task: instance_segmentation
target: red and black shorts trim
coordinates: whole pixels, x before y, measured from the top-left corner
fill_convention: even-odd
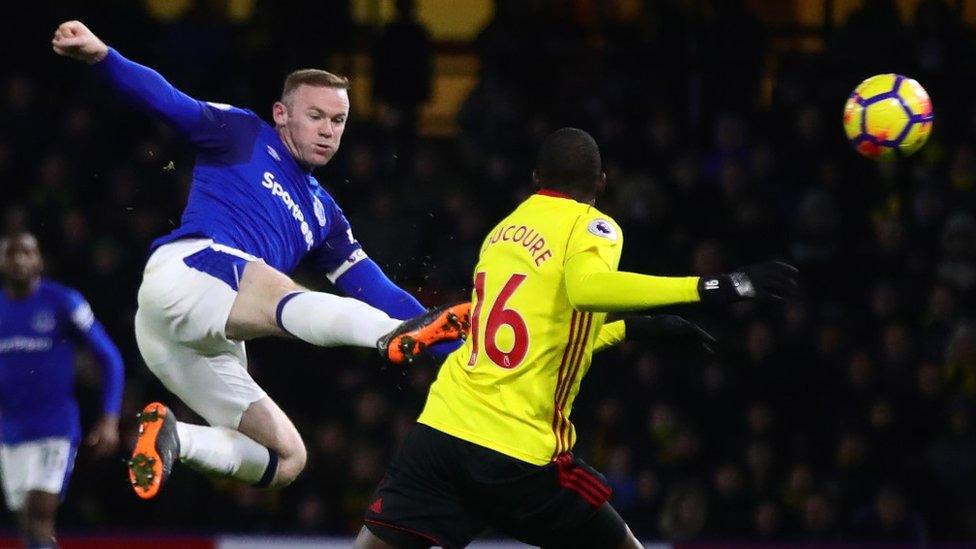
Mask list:
[[[617,547],[626,532],[626,525],[607,502],[611,492],[602,474],[566,452],[546,466],[536,466],[449,435],[419,423],[405,439],[374,494],[365,516],[366,527],[376,536],[401,549],[423,548],[439,545],[446,548],[463,547],[488,529],[532,545],[544,547]]]

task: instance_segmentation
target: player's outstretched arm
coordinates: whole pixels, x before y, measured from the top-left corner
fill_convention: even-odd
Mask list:
[[[697,277],[662,277],[614,271],[596,253],[582,252],[567,260],[564,274],[568,298],[574,307],[582,311],[605,312],[627,312],[675,304],[699,302],[724,304],[747,299],[769,300],[781,300],[795,295],[798,290],[797,278],[798,271],[790,265],[779,262],[771,262],[748,266],[720,276],[704,279]]]
[[[156,71],[127,59],[114,49],[109,47],[80,21],[67,21],[58,27],[52,40],[52,47],[57,54],[91,64],[108,83],[126,99],[140,109],[163,120],[195,144],[202,147],[217,147],[223,145],[228,136],[218,130],[225,125],[218,119],[222,110],[192,98],[173,86]]]
[[[578,310],[590,312],[625,312],[683,303],[691,303],[699,301],[697,289],[698,277],[661,277],[625,272],[612,271],[605,261],[595,252],[586,251],[577,254],[568,259],[565,265],[564,275],[567,295],[571,304]]]

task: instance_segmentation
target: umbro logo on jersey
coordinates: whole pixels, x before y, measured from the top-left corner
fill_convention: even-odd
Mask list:
[[[595,219],[589,223],[587,229],[593,235],[613,241],[617,241],[617,232],[613,225],[608,220],[602,219]]]
[[[267,153],[273,158],[277,161],[281,161],[280,157],[278,153],[272,146],[268,145],[267,148]]]

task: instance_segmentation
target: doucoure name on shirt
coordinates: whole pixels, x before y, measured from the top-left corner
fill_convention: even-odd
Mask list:
[[[508,242],[521,245],[530,255],[533,259],[537,267],[542,265],[547,260],[552,257],[552,253],[546,243],[546,239],[536,230],[524,225],[516,225],[512,224],[498,228],[489,238],[488,245],[493,245],[500,242]]]

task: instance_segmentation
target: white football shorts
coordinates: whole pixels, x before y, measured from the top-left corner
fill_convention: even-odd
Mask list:
[[[39,491],[63,496],[73,467],[77,448],[69,438],[46,438],[13,444],[0,444],[0,474],[8,508],[13,511],[18,511],[23,507],[27,493],[31,491]]]
[[[237,284],[247,262],[261,260],[244,252],[215,243],[209,239],[183,239],[160,246],[149,258],[138,294],[138,308],[135,319],[136,340],[142,356],[149,368],[167,388],[210,424],[236,429],[244,412],[250,404],[267,396],[247,372],[247,361],[244,342],[227,340],[224,327],[237,294]]]

